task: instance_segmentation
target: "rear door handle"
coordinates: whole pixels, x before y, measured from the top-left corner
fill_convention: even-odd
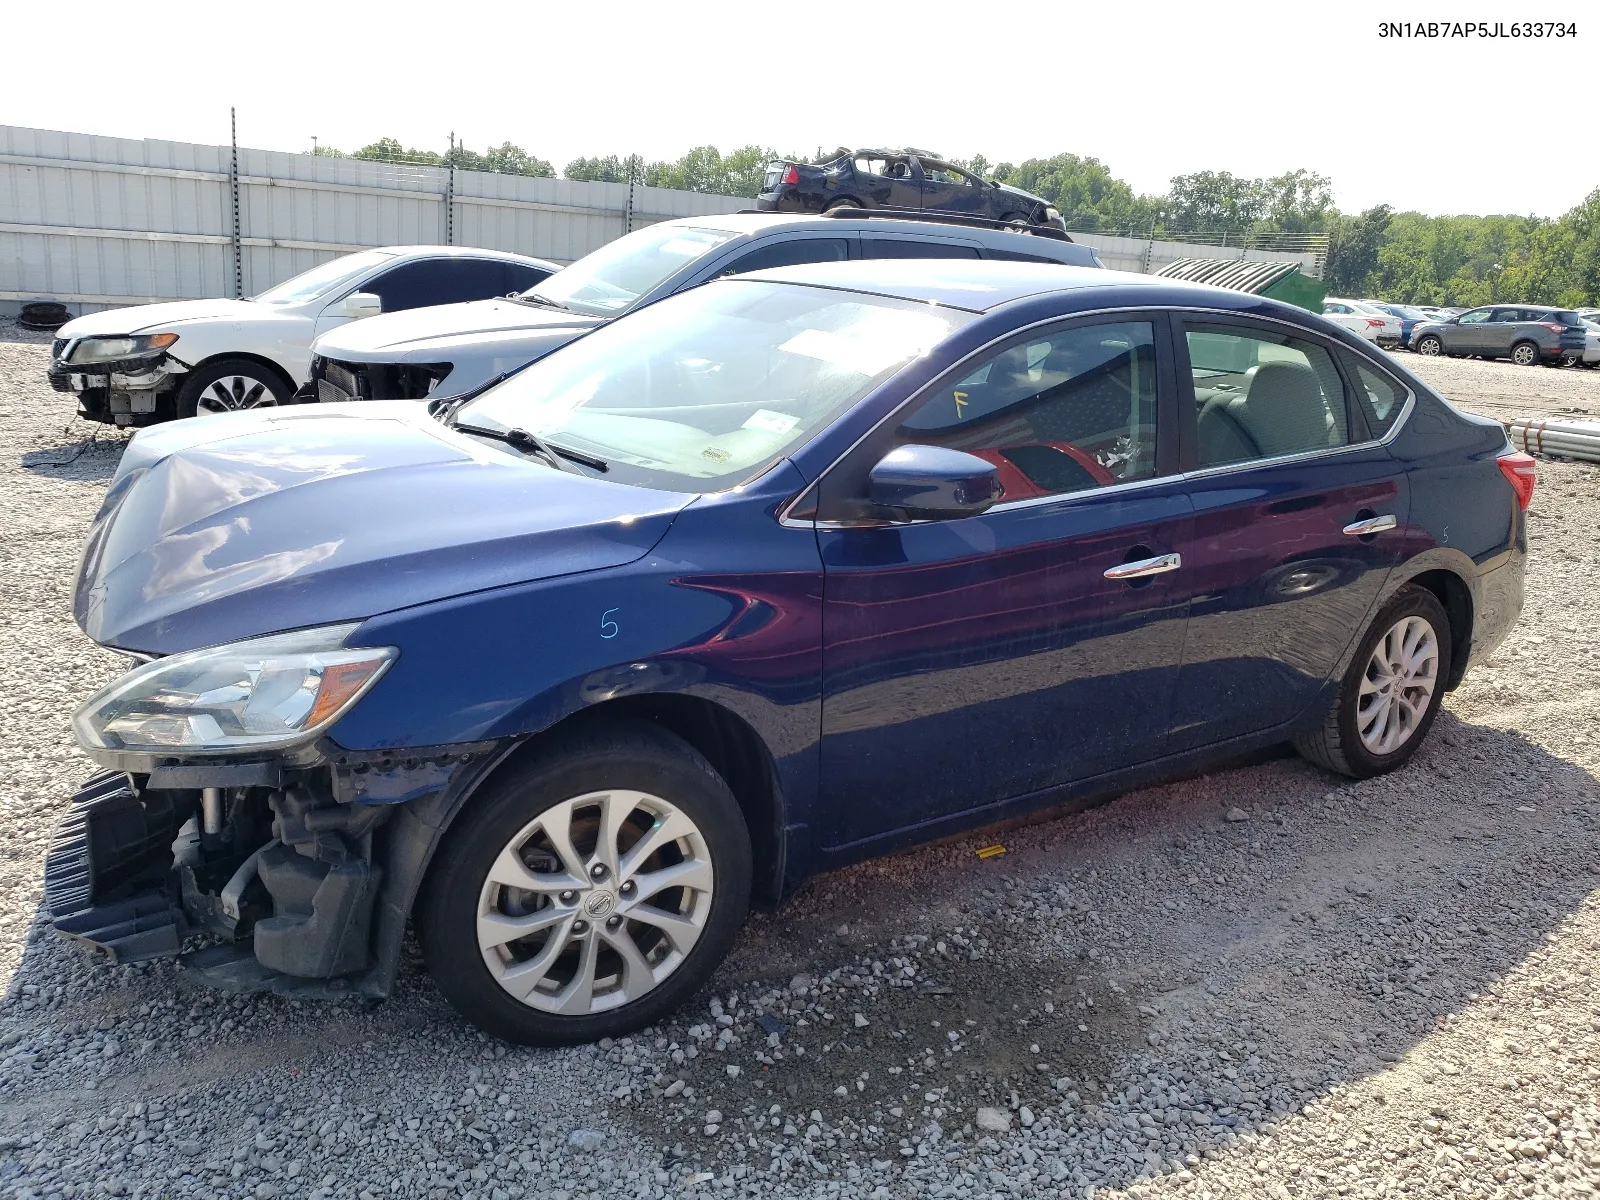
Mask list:
[[[1373,517],[1348,524],[1342,529],[1345,535],[1360,537],[1394,529],[1398,526],[1397,518],[1392,513]]]
[[[1176,570],[1181,567],[1181,555],[1177,553],[1170,553],[1126,563],[1107,569],[1104,573],[1104,577],[1109,580],[1126,580],[1148,577]]]

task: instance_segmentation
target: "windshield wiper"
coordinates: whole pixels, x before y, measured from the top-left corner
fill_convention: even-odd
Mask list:
[[[565,304],[541,295],[537,295],[530,292],[517,295],[512,298],[519,302],[553,308],[562,311],[570,311]]]
[[[525,453],[536,454],[543,458],[558,470],[564,471],[569,470],[561,460],[566,459],[603,473],[609,470],[609,465],[604,459],[567,448],[553,445],[537,435],[518,428],[501,431],[479,426],[464,425],[457,423],[452,426],[459,432],[502,442]]]

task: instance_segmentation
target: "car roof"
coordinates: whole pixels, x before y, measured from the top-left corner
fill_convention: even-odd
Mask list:
[[[1146,275],[1079,266],[978,259],[869,259],[771,268],[731,277],[735,280],[780,282],[860,292],[984,313],[1011,302],[1045,294],[1112,288],[1149,290],[1152,304],[1164,303],[1176,295],[1186,302],[1222,302],[1227,308],[1260,298],[1233,291]]]
[[[1093,248],[1071,240],[955,222],[946,223],[936,220],[898,220],[888,217],[865,220],[848,220],[811,214],[785,214],[754,212],[738,212],[672,219],[662,223],[724,232],[751,237],[773,232],[812,230],[835,234],[860,233],[866,236],[894,235],[915,237],[922,240],[959,239],[981,245],[987,250],[1006,250],[1063,259],[1094,256]]]
[[[402,257],[466,257],[484,259],[494,259],[538,266],[559,270],[559,264],[518,253],[470,246],[420,244],[416,245],[395,245],[364,248],[376,250]]]

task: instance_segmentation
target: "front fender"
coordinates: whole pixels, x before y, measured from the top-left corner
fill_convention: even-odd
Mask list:
[[[744,720],[764,744],[791,800],[814,794],[821,686],[821,566],[813,530],[779,525],[776,512],[806,481],[787,460],[741,493],[702,497],[685,508],[653,551],[629,565],[529,584],[498,588],[393,612],[366,621],[355,635],[356,642],[398,646],[396,665],[328,735],[347,751],[365,753],[526,738],[586,708],[625,698],[674,693],[712,701]]]

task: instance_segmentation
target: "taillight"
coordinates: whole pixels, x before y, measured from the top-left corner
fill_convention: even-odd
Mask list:
[[[1568,327],[1558,323],[1548,322],[1540,322],[1544,327],[1559,334],[1565,332]]]
[[[1520,452],[1510,452],[1500,456],[1497,460],[1500,470],[1514,489],[1520,509],[1525,511],[1530,504],[1536,481],[1536,461],[1531,455]]]
[[[1367,324],[1372,327],[1383,328],[1387,324],[1384,320],[1376,318],[1367,318]]]
[[[780,181],[786,185],[794,185],[799,183],[799,177],[797,165],[793,164],[789,164],[786,169]]]

